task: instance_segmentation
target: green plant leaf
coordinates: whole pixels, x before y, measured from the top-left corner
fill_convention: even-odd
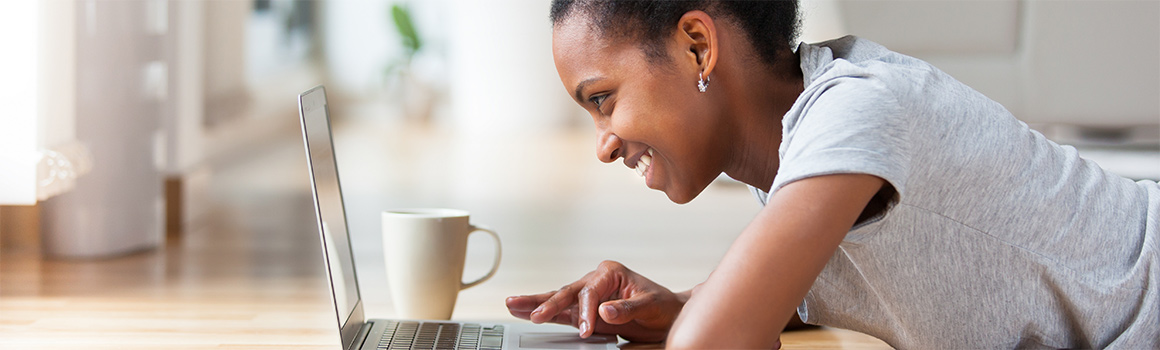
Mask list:
[[[408,9],[398,4],[392,5],[391,14],[397,29],[402,39],[405,50],[408,57],[412,56],[421,49],[422,43],[413,24],[412,18]]]

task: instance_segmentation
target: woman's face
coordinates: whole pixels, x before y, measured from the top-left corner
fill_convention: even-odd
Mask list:
[[[714,113],[718,108],[711,108],[712,83],[707,94],[697,90],[698,73],[702,71],[698,58],[676,30],[666,46],[667,62],[650,62],[638,44],[630,38],[615,40],[605,39],[583,19],[575,18],[558,23],[553,32],[553,51],[556,67],[567,92],[591,114],[597,131],[597,156],[601,161],[610,163],[622,158],[627,167],[642,170],[647,187],[665,192],[671,201],[684,204],[694,198],[723,171],[729,139],[722,118]]]

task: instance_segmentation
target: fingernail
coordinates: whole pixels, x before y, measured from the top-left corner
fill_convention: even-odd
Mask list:
[[[585,321],[580,321],[579,328],[581,335],[587,333],[588,327],[588,323]]]
[[[618,311],[611,305],[605,305],[601,307],[601,308],[605,315],[609,320],[615,319],[618,315]]]
[[[545,307],[544,305],[541,305],[534,310],[533,310],[531,314],[536,315],[542,313]]]

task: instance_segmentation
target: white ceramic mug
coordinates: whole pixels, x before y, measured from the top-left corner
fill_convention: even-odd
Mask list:
[[[450,209],[401,209],[382,212],[382,226],[385,260],[392,298],[399,318],[414,319],[448,320],[452,314],[459,291],[480,284],[493,276],[498,267],[502,253],[498,235],[491,230],[470,225],[468,211]],[[470,282],[462,282],[468,236],[475,232],[485,232],[495,239],[496,248],[493,266],[485,276]]]

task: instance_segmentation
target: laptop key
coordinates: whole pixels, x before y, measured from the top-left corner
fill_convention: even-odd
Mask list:
[[[503,335],[485,335],[481,337],[480,346],[482,348],[502,348]]]

